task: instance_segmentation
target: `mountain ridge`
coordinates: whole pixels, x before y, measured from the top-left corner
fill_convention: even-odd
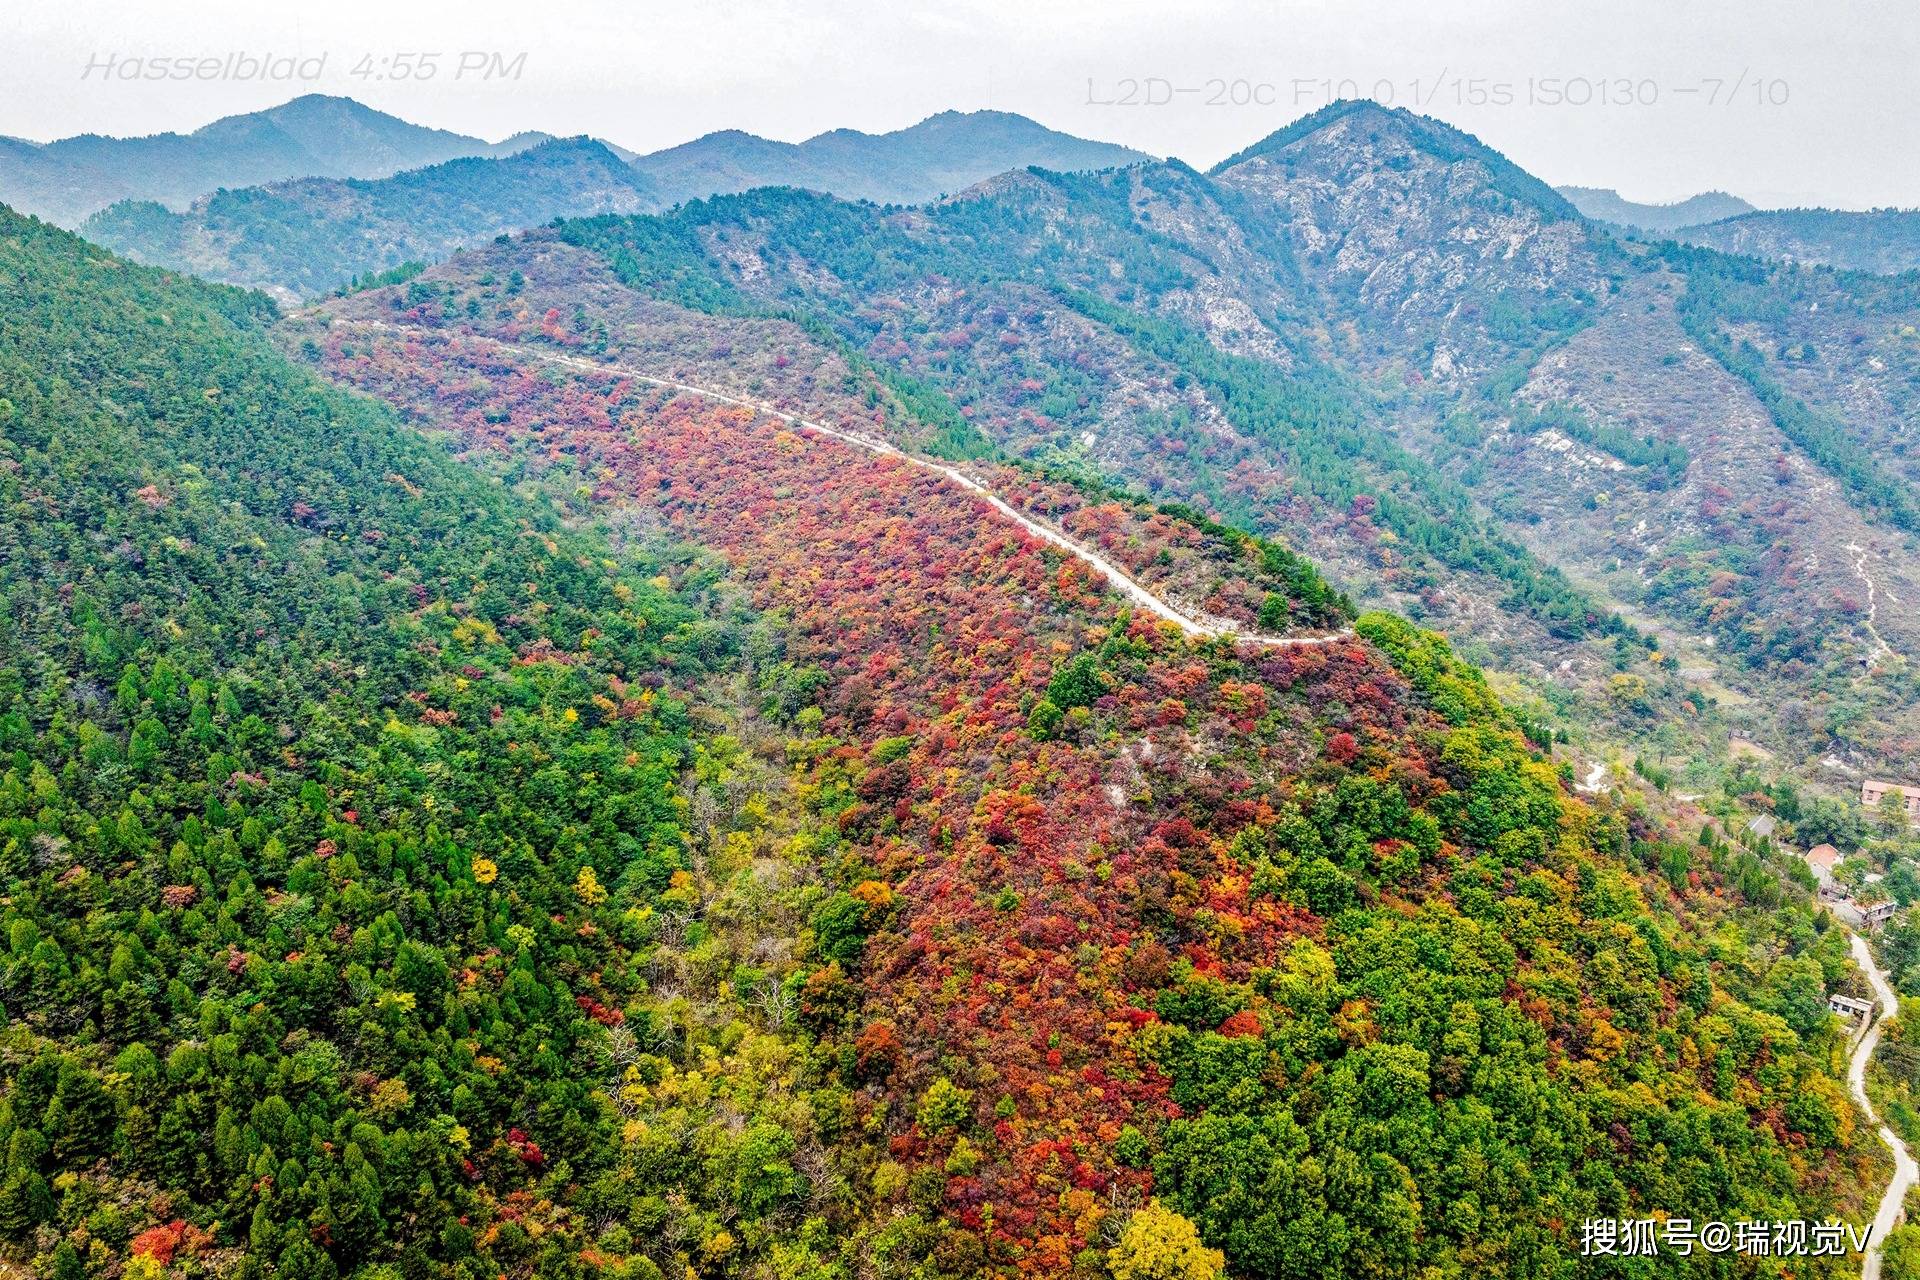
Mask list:
[[[884,204],[913,204],[954,192],[1006,170],[1034,166],[1065,170],[1104,168],[1151,159],[1135,149],[1065,135],[1015,113],[994,111],[958,112],[949,109],[909,126],[878,134],[843,128],[822,132],[798,143],[781,142],[736,129],[715,131],[685,143],[638,157],[633,163],[657,184],[670,204],[764,186],[791,186]]]
[[[1675,230],[1672,235],[1683,242],[1746,256],[1885,275],[1896,275],[1920,269],[1920,211],[1895,208],[1854,211],[1814,207],[1759,210]]]
[[[0,156],[0,201],[68,227],[118,199],[148,199],[177,208],[210,191],[302,177],[376,178],[462,156],[502,154],[515,140],[497,144],[440,129],[416,125],[346,97],[309,94],[260,111],[221,118],[188,133],[166,132],[127,138],[85,133],[43,143],[28,142]]]
[[[1216,164],[1207,175],[1217,177],[1256,160],[1274,160],[1289,150],[1312,143],[1321,135],[1344,128],[1366,128],[1372,135],[1386,129],[1400,142],[1445,163],[1473,162],[1485,166],[1495,187],[1514,198],[1533,203],[1549,216],[1564,217],[1578,212],[1561,194],[1473,135],[1437,119],[1412,112],[1406,108],[1383,106],[1368,99],[1340,100],[1296,120]]]
[[[1755,207],[1745,200],[1721,191],[1702,192],[1678,201],[1665,203],[1638,202],[1627,199],[1611,188],[1562,186],[1555,188],[1587,217],[1647,232],[1669,233],[1683,228],[1755,211]]]
[[[898,211],[762,190],[650,218],[564,225],[557,234],[602,256],[637,293],[725,317],[796,309],[935,397],[1004,449],[1110,473],[1256,531],[1296,530],[1347,590],[1484,640],[1496,661],[1551,700],[1578,688],[1588,716],[1635,734],[1647,723],[1697,717],[1703,753],[1714,731],[1779,746],[1823,740],[1834,759],[1893,759],[1919,724],[1913,700],[1875,673],[1883,651],[1861,627],[1855,568],[1835,547],[1869,548],[1881,586],[1920,596],[1920,565],[1901,541],[1916,479],[1898,431],[1911,397],[1911,289],[1785,274],[1765,263],[1626,241],[1528,184],[1503,181],[1504,159],[1393,113],[1354,105],[1310,119],[1207,177],[1172,162],[1080,175],[1008,173],[939,203]],[[1809,736],[1804,690],[1877,714]],[[1901,654],[1920,643],[1912,623],[1880,611],[1879,628]],[[1752,690],[1716,731],[1706,688]],[[1773,575],[1742,604],[1726,587],[1743,575]]]
[[[928,198],[1040,162],[1103,167],[1139,154],[1070,137],[1008,112],[944,112],[905,129],[875,136],[837,129],[800,144],[777,142],[736,130],[724,131],[646,157],[591,139],[596,161],[540,194],[528,170],[557,157],[556,141],[577,154],[584,142],[525,132],[492,147],[508,154],[465,156],[379,178],[303,178],[208,193],[178,212],[153,201],[119,201],[88,217],[83,232],[142,261],[276,291],[284,300],[313,294],[414,259],[435,259],[472,236],[498,234],[564,217],[658,209],[739,189],[772,185],[814,190],[836,188],[846,198]],[[601,156],[625,165],[624,175],[596,162]],[[398,206],[409,199],[425,202],[412,216]]]

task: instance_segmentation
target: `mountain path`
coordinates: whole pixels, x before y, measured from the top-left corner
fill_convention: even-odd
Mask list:
[[[1862,1263],[1862,1280],[1879,1280],[1884,1242],[1899,1221],[1906,1195],[1920,1176],[1920,1169],[1903,1141],[1879,1118],[1866,1094],[1865,1070],[1888,1019],[1899,1014],[1898,998],[1862,936],[1849,932],[1852,953],[1880,1003],[1883,1013],[1863,1034],[1849,1061],[1848,1082],[1855,1101],[1878,1128],[1879,1137],[1894,1155],[1895,1172],[1880,1201]]]
[[[1864,583],[1867,593],[1867,611],[1864,625],[1867,632],[1873,639],[1878,647],[1875,656],[1883,653],[1891,657],[1897,656],[1892,648],[1876,628],[1878,586],[1866,571],[1867,549],[1851,541],[1845,545],[1844,550],[1855,555],[1853,569],[1855,576]]]
[[[1275,636],[1244,630],[1229,620],[1195,616],[1160,598],[1121,568],[1060,530],[1021,512],[956,467],[909,453],[880,438],[814,421],[750,398],[653,374],[629,366],[595,361],[473,334],[452,335],[545,363],[581,371],[630,379],[766,414],[806,431],[824,436],[873,454],[896,459],[943,478],[979,498],[1032,535],[1058,547],[1092,567],[1126,598],[1190,635],[1206,638],[1229,638],[1239,643],[1272,648],[1305,647],[1340,643],[1355,636],[1352,626],[1331,633]],[[355,322],[389,332],[416,335],[419,331],[374,320]]]

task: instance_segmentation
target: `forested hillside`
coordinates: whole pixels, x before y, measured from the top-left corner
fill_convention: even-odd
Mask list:
[[[1355,642],[1261,653],[1193,643],[1113,609],[1075,560],[986,520],[966,492],[740,408],[657,390],[611,369],[555,368],[543,352],[592,359],[609,338],[592,317],[539,310],[526,282],[484,272],[363,294],[300,322],[288,338],[336,377],[376,392],[460,443],[469,457],[633,528],[654,523],[723,552],[759,607],[791,626],[756,682],[784,735],[810,843],[840,887],[814,914],[794,1013],[836,1065],[850,1131],[882,1140],[836,1165],[852,1201],[893,1216],[784,1255],[794,1275],[927,1255],[936,1274],[1159,1274],[1127,1269],[1143,1234],[1177,1257],[1185,1218],[1236,1276],[1371,1274],[1420,1262],[1497,1274],[1549,1274],[1567,1261],[1564,1226],[1604,1204],[1816,1205],[1854,1180],[1851,1118],[1824,1064],[1836,1041],[1821,994],[1847,972],[1842,949],[1764,860],[1723,846],[1693,850],[1572,801],[1472,670],[1404,621],[1368,614]],[[834,420],[844,428],[911,437],[877,373],[849,369]],[[809,332],[792,325],[756,360],[774,394]],[[1075,500],[1029,479],[1031,505],[1057,511]],[[1760,938],[1796,940],[1767,960]],[[1194,1276],[1219,1266],[1190,1248]]]
[[[1904,281],[1620,239],[1494,149],[1435,119],[1342,101],[1260,140],[1205,174],[1045,131],[1015,116],[947,113],[890,135],[837,131],[794,145],[727,132],[638,159],[579,140],[362,183],[323,180],[217,193],[185,213],[126,203],[95,217],[89,233],[141,258],[294,296],[407,277],[457,245],[481,246],[482,270],[521,280],[541,311],[584,312],[615,356],[644,322],[648,357],[734,385],[744,371],[796,387],[796,372],[769,368],[758,335],[794,325],[807,333],[798,363],[872,371],[913,412],[892,423],[948,457],[994,452],[1099,484],[1113,482],[1310,553],[1351,599],[1434,624],[1512,681],[1515,700],[1594,756],[1623,740],[1690,795],[1726,780],[1736,739],[1830,778],[1903,769],[1920,737],[1919,615],[1895,605],[1920,593],[1910,432],[1917,311]],[[985,181],[915,208],[885,208],[769,186],[648,217],[581,218],[505,246],[480,245],[496,232],[583,210],[656,208],[709,191],[781,182],[895,200],[952,189],[963,172]],[[1753,213],[1712,227],[1786,227],[1872,240],[1908,214]],[[1062,167],[1136,161],[1100,172],[992,171],[1024,158]],[[1814,262],[1822,255],[1741,242],[1737,248]],[[818,378],[787,407],[819,407]]]
[[[1401,541],[1412,569],[1431,562],[1491,579],[1486,585],[1572,635],[1614,627],[1594,605],[1480,518],[1466,492],[1364,420],[1365,391],[1324,364],[1281,317],[1291,301],[1285,261],[1263,264],[1250,283],[1280,331],[1261,334],[1258,314],[1248,310],[1248,339],[1266,343],[1259,355],[1220,350],[1207,339],[1207,249],[1158,231],[1152,214],[1136,219],[1133,202],[1195,203],[1229,229],[1236,225],[1217,194],[1190,171],[1134,169],[1104,176],[1024,175],[1006,190],[898,216],[799,193],[772,191],[694,206],[657,220],[588,220],[563,227],[562,237],[601,253],[625,283],[706,309],[748,314],[798,313],[940,392],[989,435],[1038,457],[1080,457],[1154,491],[1194,501],[1252,528],[1309,515],[1316,523],[1362,499],[1367,514]],[[1199,392],[1142,415],[1135,378],[1105,376],[1117,364],[1138,362],[1150,384],[1172,379]]]
[[[1830,1066],[1844,951],[1761,858],[1723,846],[1690,849],[1574,800],[1475,673],[1430,633],[1369,613],[1349,640],[1264,649],[1193,639],[1128,611],[1085,562],[995,516],[979,496],[934,474],[733,407],[534,357],[590,351],[594,335],[529,307],[513,282],[391,286],[278,328],[264,300],[132,266],[11,214],[0,225],[5,687],[1,687],[0,1249],[40,1274],[418,1277],[1150,1275],[1171,1256],[1198,1276],[1363,1275],[1423,1264],[1532,1276],[1568,1265],[1581,1217],[1663,1209],[1705,1217],[1850,1215],[1877,1172]],[[981,461],[978,475],[1161,586],[1280,628],[1333,621],[1346,606],[1286,551],[1077,480]],[[921,440],[912,389],[853,363],[839,394],[879,432]],[[281,342],[395,407],[329,389],[278,353]],[[516,341],[462,336],[471,311],[520,327]]]
[[[696,1037],[643,993],[663,897],[684,881],[689,807],[678,780],[697,758],[684,699],[703,666],[687,629],[693,615],[656,570],[562,527],[550,512],[455,464],[376,407],[324,387],[270,349],[264,299],[163,277],[8,213],[0,223],[0,513],[0,650],[0,874],[6,879],[0,1234],[45,1275],[158,1274],[167,1267],[318,1278],[396,1263],[406,1275],[577,1267],[578,1239],[543,1236],[559,1196],[606,1167],[620,1120],[605,1098],[625,1009],[642,1036]],[[758,1131],[708,1149],[715,1169],[765,1165]]]
[[[1861,984],[1799,858],[1724,821],[1747,808],[1847,840],[1846,810],[1736,764],[1710,800],[1723,822],[1674,834],[1661,755],[1747,730],[1787,750],[1894,758],[1919,720],[1907,658],[1920,500],[1904,431],[1920,376],[1914,284],[1614,239],[1500,154],[1435,120],[1341,103],[1260,141],[1206,175],[1173,161],[1086,174],[1021,169],[912,209],[772,188],[633,217],[659,194],[586,139],[370,181],[303,181],[102,217],[195,269],[266,281],[325,258],[316,292],[377,247],[382,271],[304,309],[142,265],[0,208],[0,1268],[70,1280],[869,1280],[1643,1276],[1655,1267],[1578,1255],[1587,1218],[1868,1219],[1887,1159],[1841,1083],[1848,1036],[1826,1001]],[[947,117],[911,138],[824,135],[809,157],[900,153],[873,180],[925,180]],[[1568,731],[1632,737],[1645,787],[1575,781]],[[559,198],[610,213],[496,238]],[[1839,1276],[1847,1259],[1793,1259],[1793,1276]]]
[[[592,251],[599,265],[563,260],[544,231],[486,257],[486,270],[521,273],[546,308],[586,312],[609,352],[625,350],[645,309],[650,357],[716,372],[758,361],[756,324],[800,323],[839,358],[868,361],[1012,455],[1112,478],[1258,533],[1287,530],[1355,600],[1438,624],[1523,686],[1535,706],[1575,736],[1634,740],[1636,753],[1688,759],[1692,790],[1718,785],[1733,738],[1825,772],[1900,768],[1920,730],[1910,671],[1920,632],[1911,611],[1878,606],[1920,594],[1920,563],[1902,513],[1919,502],[1905,459],[1914,307],[1902,282],[1617,241],[1499,153],[1436,121],[1348,102],[1308,116],[1203,175],[1173,161],[1090,175],[1010,173],[918,210],[883,210],[782,190],[696,203],[659,217],[579,220],[556,229],[559,240]],[[1738,279],[1743,319],[1709,324]]]

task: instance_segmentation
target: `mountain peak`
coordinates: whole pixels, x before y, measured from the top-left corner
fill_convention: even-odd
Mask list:
[[[266,123],[295,132],[345,127],[357,130],[402,131],[416,130],[427,134],[442,134],[446,132],[413,125],[400,118],[378,110],[347,96],[314,93],[299,96],[279,105],[253,113],[222,118],[196,131],[195,136],[231,128]]]
[[[1037,122],[1021,114],[993,109],[983,109],[967,112],[951,109],[938,112],[923,119],[915,127],[966,122],[1007,122],[1042,128]]]
[[[589,135],[582,134],[564,137],[546,137],[498,158],[508,161],[584,157],[614,165],[624,165],[623,161],[602,141]]]
[[[492,145],[489,154],[496,156],[511,155],[556,140],[555,135],[540,130],[526,130],[514,134]]]
[[[1356,156],[1392,164],[1392,157],[1379,155],[1380,150],[1417,153],[1446,165],[1477,164],[1486,171],[1490,186],[1512,198],[1528,203],[1554,218],[1578,218],[1580,213],[1564,196],[1473,135],[1444,122],[1400,107],[1388,107],[1364,98],[1334,102],[1287,125],[1218,164],[1208,174],[1215,177],[1255,161],[1304,156],[1309,152],[1350,151]]]
[[[1373,122],[1375,126],[1394,123],[1396,114],[1411,117],[1404,109],[1388,108],[1367,99],[1341,99],[1294,120],[1223,160],[1208,171],[1210,175],[1217,175],[1251,160],[1273,156],[1300,142],[1346,121]]]
[[[348,109],[367,114],[386,114],[368,106],[349,96],[314,92],[297,96],[276,107],[267,109],[268,113],[308,112],[320,110]]]

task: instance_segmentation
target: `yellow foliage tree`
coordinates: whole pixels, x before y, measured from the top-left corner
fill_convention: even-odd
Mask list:
[[[581,868],[576,878],[575,885],[576,893],[584,903],[590,906],[599,904],[607,899],[607,892],[600,883],[593,867],[588,865]]]
[[[1113,1280],[1217,1280],[1223,1274],[1225,1261],[1222,1252],[1204,1246],[1192,1221],[1155,1199],[1132,1215],[1121,1233],[1118,1243],[1107,1254],[1107,1261]]]

